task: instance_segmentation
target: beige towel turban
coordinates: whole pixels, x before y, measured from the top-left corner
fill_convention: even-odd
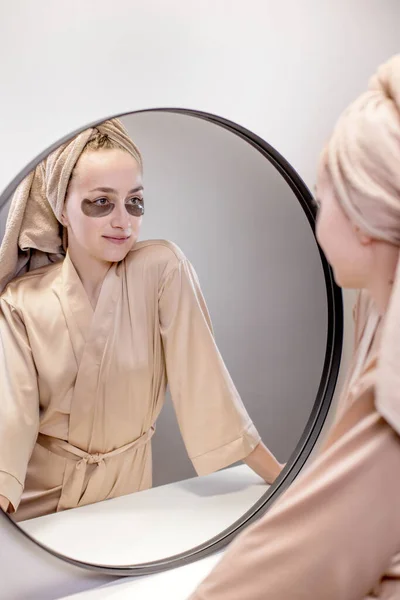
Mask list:
[[[63,229],[60,221],[68,185],[72,172],[86,145],[98,133],[106,135],[126,150],[142,165],[142,159],[139,151],[129,137],[120,120],[114,119],[102,123],[94,128],[87,129],[68,142],[60,146],[43,161],[23,180],[14,193],[9,210],[5,233],[0,249],[0,294],[10,280],[25,272],[62,259],[65,254],[63,243]]]
[[[351,221],[372,237],[400,246],[400,55],[397,55],[379,68],[376,75],[370,80],[368,91],[360,96],[344,113],[338,122],[326,151],[328,172],[337,197]],[[399,261],[390,301],[385,317],[379,359],[376,398],[376,407],[400,435],[400,265]]]

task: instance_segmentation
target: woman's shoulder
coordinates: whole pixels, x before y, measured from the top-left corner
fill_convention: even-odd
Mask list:
[[[37,293],[41,293],[45,290],[50,289],[51,284],[61,271],[62,261],[49,264],[25,273],[15,278],[9,282],[1,294],[0,298],[15,307],[23,304],[28,300],[34,300]]]
[[[171,269],[178,266],[181,263],[186,260],[185,255],[179,246],[173,242],[166,240],[146,240],[137,243],[125,259],[128,265],[134,263],[144,263],[148,266],[154,265],[154,266]]]

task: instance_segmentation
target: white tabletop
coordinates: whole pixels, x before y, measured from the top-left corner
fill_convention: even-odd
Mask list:
[[[60,599],[61,600],[150,600],[186,600],[192,594],[199,584],[210,572],[222,557],[223,551],[191,564],[175,569],[146,577],[130,578],[122,578],[110,584]]]
[[[29,520],[19,523],[24,530],[46,546],[64,555],[80,561],[111,566],[133,565],[166,558],[186,551],[207,541],[234,523],[267,491],[269,486],[246,465],[239,465],[207,476],[190,479],[102,502]]]

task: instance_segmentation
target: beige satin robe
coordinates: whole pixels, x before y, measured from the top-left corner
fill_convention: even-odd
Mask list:
[[[374,315],[366,322],[371,302],[363,291],[356,306],[356,337],[357,349],[343,394],[335,423],[319,457],[294,483],[265,516],[236,538],[216,568],[192,596],[190,600],[358,600],[374,598],[392,600],[400,598],[400,438],[376,410],[374,402],[374,385],[381,324],[374,327]]]
[[[105,278],[95,311],[91,305],[69,256],[62,262],[33,271],[12,282],[1,296],[0,327],[0,493],[8,499],[20,520],[91,503],[149,488],[152,480],[151,437],[163,403],[168,382],[182,435],[190,458],[198,474],[205,475],[246,457],[259,444],[260,438],[241,401],[216,346],[207,310],[194,269],[176,246],[164,241],[139,242],[123,262],[112,265]]]

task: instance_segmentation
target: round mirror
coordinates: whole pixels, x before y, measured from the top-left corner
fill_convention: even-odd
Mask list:
[[[158,109],[118,116],[123,129],[107,129],[109,121],[93,124],[91,134],[73,146],[69,141],[90,126],[66,137],[36,159],[12,183],[0,198],[1,270],[11,281],[2,291],[0,386],[0,495],[8,500],[8,516],[21,531],[51,552],[70,561],[115,574],[144,574],[175,566],[200,557],[223,546],[246,525],[260,516],[296,477],[318,439],[334,392],[342,348],[342,298],[314,236],[315,208],[311,194],[295,171],[275,149],[241,126],[210,114],[180,109]]]

